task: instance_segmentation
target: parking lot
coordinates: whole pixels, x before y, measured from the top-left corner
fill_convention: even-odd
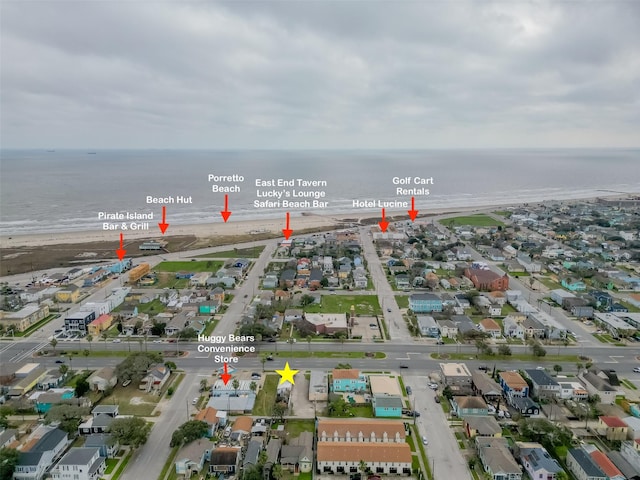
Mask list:
[[[377,338],[381,338],[381,334],[377,318],[375,317],[362,316],[356,317],[352,331],[352,337],[361,337],[363,341],[372,341]]]

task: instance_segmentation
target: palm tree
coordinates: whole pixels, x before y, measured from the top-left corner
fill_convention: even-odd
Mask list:
[[[254,393],[256,392],[257,388],[257,383],[254,381],[252,381],[249,386],[250,390]]]
[[[55,353],[55,351],[56,347],[58,343],[57,339],[56,338],[52,338],[50,341],[50,345],[51,345]]]
[[[59,370],[60,374],[64,376],[68,373],[69,369],[69,367],[65,364],[61,364],[59,368]]]
[[[107,332],[103,332],[101,335],[101,337],[105,344],[105,350],[106,348],[106,344],[108,337],[108,336]]]
[[[579,362],[577,362],[576,365],[578,373],[580,373],[583,367],[583,364]]]
[[[363,460],[361,460],[360,459],[358,468],[362,474],[365,474],[368,469],[366,462]]]
[[[556,377],[562,370],[562,366],[558,364],[556,364],[553,367],[553,369],[556,373]]]
[[[240,384],[239,380],[236,378],[234,378],[232,384],[233,388],[234,388],[235,394],[237,397],[237,392],[239,388]]]
[[[308,349],[310,353],[310,347],[312,339],[312,338],[309,334],[306,338],[308,345]]]
[[[265,372],[265,366],[266,360],[266,356],[262,355],[264,356],[261,356],[262,369],[263,373]]]
[[[90,351],[91,349],[91,343],[93,339],[93,336],[90,334],[89,333],[86,337],[87,343],[88,341],[89,349]]]
[[[206,391],[208,388],[208,382],[206,378],[202,378],[200,382],[200,390],[202,391]]]

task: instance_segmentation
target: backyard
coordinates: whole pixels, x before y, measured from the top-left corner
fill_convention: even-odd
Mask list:
[[[455,217],[447,219],[441,221],[442,224],[450,228],[456,226],[474,226],[481,227],[504,226],[504,223],[489,216],[484,214],[478,214],[474,215]]]
[[[223,266],[223,262],[210,260],[208,261],[166,261],[161,263],[154,267],[154,271],[159,272],[179,272],[183,271],[194,272],[216,272]]]

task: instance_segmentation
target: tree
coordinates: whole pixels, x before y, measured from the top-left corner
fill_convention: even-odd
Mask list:
[[[90,334],[89,334],[85,337],[87,341],[89,346],[89,350],[91,350],[91,343],[93,340],[93,336]]]
[[[254,381],[252,381],[249,386],[251,392],[255,393],[257,389],[257,383]]]
[[[83,417],[89,414],[89,409],[85,407],[81,407],[73,405],[60,404],[52,406],[49,411],[45,415],[45,424],[55,423],[59,423],[59,428],[71,435],[75,435],[81,422]]]
[[[109,432],[120,444],[132,446],[134,449],[146,443],[153,424],[151,424],[140,417],[124,417],[115,419],[111,422]]]
[[[236,378],[234,378],[232,382],[232,386],[234,389],[236,397],[237,396],[237,392],[239,388],[240,384],[239,380]]]
[[[189,340],[197,338],[198,334],[196,330],[191,327],[187,327],[180,332],[179,336],[182,338]]]
[[[267,360],[265,355],[262,355],[260,360],[262,365],[262,371],[264,374],[265,370],[265,364]]]
[[[51,339],[50,342],[49,342],[52,347],[54,351],[55,352],[57,344],[58,344],[58,341],[55,337]]]
[[[284,473],[281,464],[276,464],[272,466],[271,475],[274,479],[275,480],[279,480],[283,477]]]
[[[19,459],[20,453],[18,450],[11,448],[2,448],[0,451],[0,480],[12,480],[14,471]]]
[[[481,352],[479,351],[484,351],[487,346],[487,343],[482,339],[477,339],[476,341],[475,339],[476,354],[478,354]]]
[[[169,370],[174,371],[177,369],[177,364],[176,366],[175,362],[170,361],[166,361],[164,364]]]
[[[576,367],[579,374],[581,372],[583,368],[583,364],[579,362],[577,362],[576,365]]]
[[[59,368],[59,371],[62,376],[65,376],[68,372],[70,367],[65,364],[61,364]]]
[[[206,391],[208,388],[208,381],[206,378],[202,378],[200,382],[200,391]]]
[[[309,334],[306,338],[308,345],[308,349],[310,353],[310,347],[312,340],[312,338]]]
[[[303,294],[299,301],[301,306],[304,307],[312,304],[315,302],[315,298],[311,295],[305,294],[304,296]]]
[[[364,475],[368,470],[368,467],[365,461],[361,459],[359,462],[358,468],[360,472]]]
[[[83,352],[83,356],[88,357],[90,354],[91,353],[89,349],[84,349]]]
[[[558,374],[558,373],[562,371],[562,366],[558,364],[555,364],[553,367],[553,369],[556,373],[556,377]]]
[[[108,334],[107,332],[103,332],[101,335],[101,337],[105,344],[105,350],[106,348],[106,343],[108,338]]]
[[[450,386],[447,385],[443,390],[442,395],[449,400],[451,400],[453,397],[454,396]]]
[[[118,378],[123,381],[129,380],[133,383],[139,383],[147,373],[150,367],[162,363],[162,355],[158,352],[137,352],[130,355],[124,360],[116,366],[116,374]]]
[[[284,418],[284,416],[286,412],[286,406],[283,402],[279,402],[274,405],[272,413],[273,418],[277,418],[282,422]]]
[[[180,426],[173,434],[170,443],[170,447],[181,446],[203,437],[208,433],[208,426],[206,422],[195,420],[190,420]]]
[[[74,392],[76,397],[79,398],[81,397],[90,390],[90,386],[86,379],[79,379],[76,383],[75,391]]]
[[[511,356],[512,352],[508,344],[502,344],[498,347],[498,351],[499,355],[504,356]]]

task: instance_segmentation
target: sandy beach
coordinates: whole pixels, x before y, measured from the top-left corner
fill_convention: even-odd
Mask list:
[[[280,235],[285,225],[284,213],[282,220],[273,219],[234,221],[233,216],[225,223],[220,219],[210,224],[177,225],[171,224],[163,236],[156,223],[151,224],[149,231],[123,231],[125,245],[132,240],[153,239],[157,240],[177,236],[193,236],[200,239],[215,237],[233,237],[264,234]],[[105,231],[96,229],[92,231],[50,233],[7,236],[0,236],[0,245],[2,249],[99,242],[109,242],[118,243],[120,231]],[[349,224],[368,220],[370,222],[380,218],[379,214],[368,212],[356,212],[349,214],[327,216],[323,215],[310,215],[290,214],[290,227],[295,235],[297,231],[325,228],[339,228]],[[492,207],[479,208],[458,208],[430,210],[427,215],[484,210]],[[395,217],[407,217],[407,212],[403,211],[386,213],[388,219]]]

